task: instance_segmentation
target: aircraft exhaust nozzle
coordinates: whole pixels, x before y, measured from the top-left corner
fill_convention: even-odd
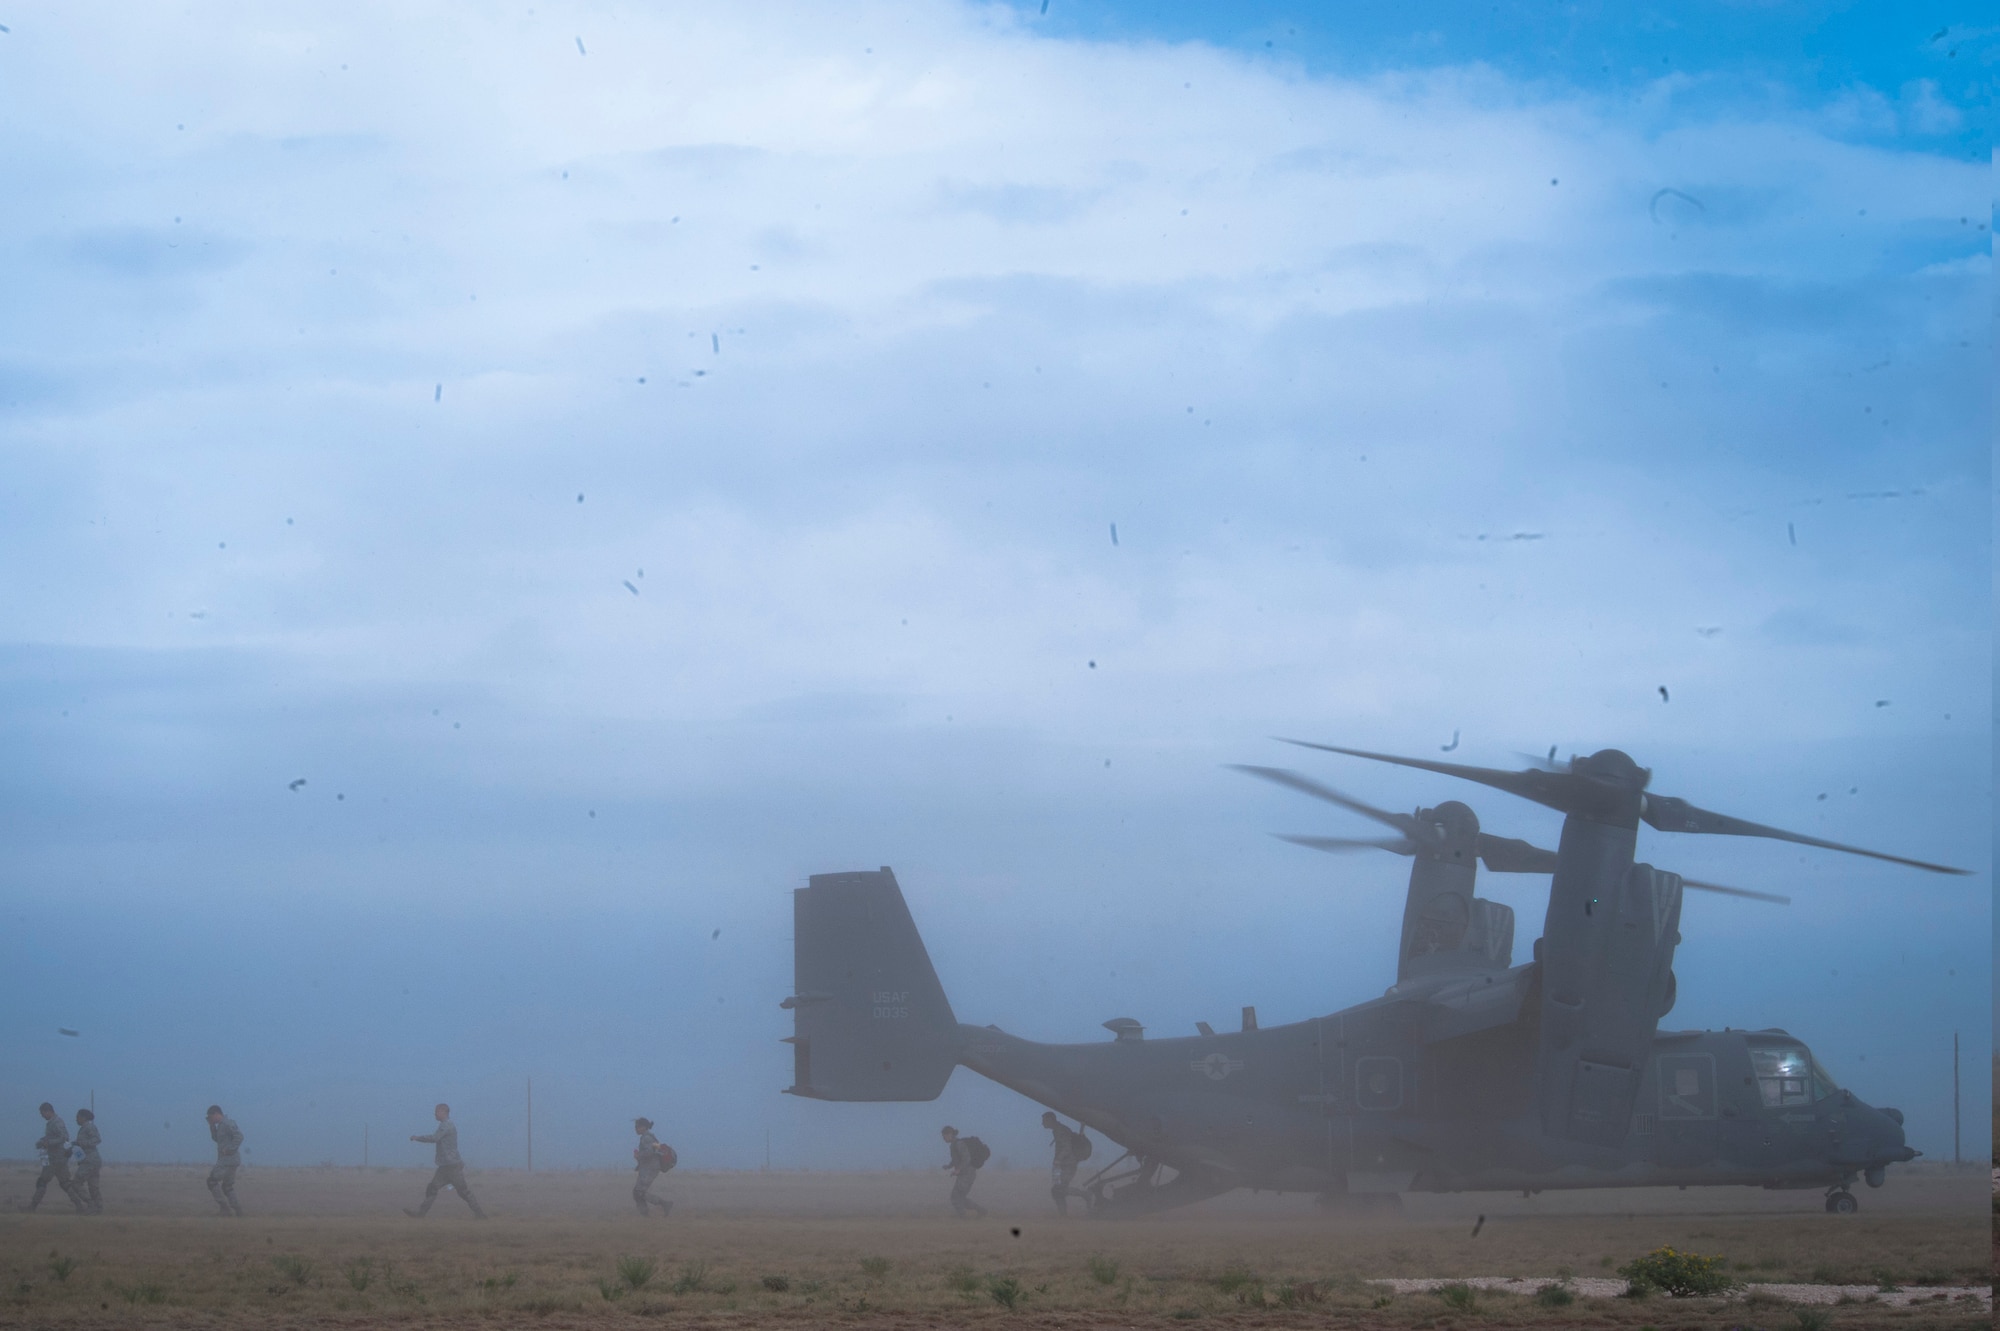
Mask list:
[[[891,869],[811,876],[808,888],[794,890],[795,992],[780,1005],[794,1013],[794,1083],[786,1093],[834,1101],[930,1101],[941,1093],[960,1057],[958,1026]]]

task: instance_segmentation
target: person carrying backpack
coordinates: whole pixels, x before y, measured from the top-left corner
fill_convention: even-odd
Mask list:
[[[956,1127],[946,1125],[940,1134],[948,1146],[950,1157],[946,1167],[953,1175],[954,1181],[949,1201],[956,1216],[965,1219],[968,1215],[985,1216],[986,1209],[969,1199],[969,1194],[976,1180],[977,1173],[990,1156],[990,1151],[978,1137],[961,1137]]]
[[[1043,1113],[1041,1124],[1051,1130],[1054,1152],[1051,1173],[1052,1182],[1051,1193],[1059,1214],[1068,1216],[1067,1203],[1073,1192],[1071,1184],[1080,1163],[1092,1153],[1092,1144],[1080,1128],[1073,1130],[1063,1124],[1052,1111]]]
[[[670,1214],[673,1204],[671,1200],[660,1200],[650,1196],[650,1188],[659,1175],[677,1165],[677,1156],[673,1148],[660,1142],[653,1132],[654,1123],[649,1118],[639,1117],[634,1120],[634,1128],[639,1140],[633,1154],[636,1161],[637,1177],[632,1194],[640,1216],[651,1216],[651,1207],[657,1206],[662,1217]]]

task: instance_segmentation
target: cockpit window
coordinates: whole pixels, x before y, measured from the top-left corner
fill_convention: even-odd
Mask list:
[[[1837,1088],[1833,1080],[1803,1046],[1794,1044],[1750,1045],[1749,1051],[1763,1104],[1768,1107],[1806,1106],[1834,1093]]]

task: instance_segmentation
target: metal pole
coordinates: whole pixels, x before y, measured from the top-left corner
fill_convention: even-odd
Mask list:
[[[526,1105],[527,1109],[527,1172],[533,1173],[533,1146],[532,1141],[533,1127],[532,1104],[532,1077],[527,1079]]]
[[[1954,1146],[1953,1159],[1955,1167],[1961,1163],[1960,1142],[1960,1048],[1959,1033],[1955,1031],[1953,1038],[1953,1082],[1954,1102],[1953,1111],[1954,1133]]]
[[[366,1169],[369,1164],[369,1126],[364,1122],[364,1139],[363,1168]]]

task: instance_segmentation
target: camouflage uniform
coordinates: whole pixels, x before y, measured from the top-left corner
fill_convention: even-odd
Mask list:
[[[1081,1134],[1058,1121],[1051,1126],[1054,1151],[1051,1173],[1052,1184],[1051,1194],[1059,1213],[1067,1215],[1067,1203],[1072,1191],[1071,1184],[1079,1168],[1079,1140]]]
[[[78,1200],[86,1202],[91,1213],[102,1213],[103,1205],[98,1180],[102,1165],[100,1153],[101,1133],[92,1118],[79,1125],[75,1140],[83,1155],[75,1173],[75,1187]]]
[[[435,1143],[435,1173],[426,1188],[424,1200],[413,1215],[422,1216],[428,1213],[440,1191],[448,1184],[464,1200],[477,1218],[485,1218],[485,1213],[471,1193],[466,1181],[463,1162],[457,1148],[457,1129],[448,1117],[439,1122],[435,1132],[413,1138],[417,1143]]]
[[[632,1193],[639,1214],[646,1216],[651,1214],[649,1206],[658,1206],[663,1217],[672,1210],[672,1202],[655,1199],[649,1195],[650,1188],[662,1172],[659,1139],[650,1129],[640,1133],[635,1153],[636,1157],[637,1178]]]
[[[973,1162],[971,1149],[966,1139],[962,1135],[949,1142],[949,1167],[954,1177],[950,1200],[954,1213],[962,1218],[969,1214],[986,1215],[985,1208],[970,1200],[969,1193],[975,1182],[978,1168]]]
[[[235,1178],[241,1162],[240,1153],[244,1136],[233,1120],[224,1115],[210,1122],[211,1136],[217,1147],[217,1160],[207,1177],[207,1187],[222,1214],[240,1216],[244,1213],[235,1195]]]
[[[72,1180],[69,1165],[69,1136],[67,1127],[59,1115],[47,1119],[43,1136],[35,1143],[44,1160],[27,1210],[35,1210],[41,1202],[51,1181],[55,1181],[79,1213],[87,1209]]]

